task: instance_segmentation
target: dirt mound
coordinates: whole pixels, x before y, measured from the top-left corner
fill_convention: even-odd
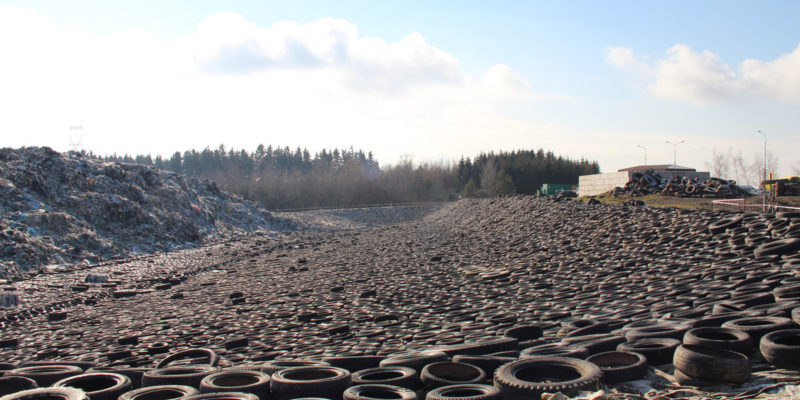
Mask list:
[[[46,147],[28,147],[18,149],[0,148],[0,276],[11,277],[37,272],[44,266],[50,264],[93,263],[103,259],[193,246],[211,240],[260,229],[269,229],[274,220],[270,214],[253,203],[234,197],[220,190],[214,182],[192,178],[139,165],[102,162],[77,153],[61,154]]]

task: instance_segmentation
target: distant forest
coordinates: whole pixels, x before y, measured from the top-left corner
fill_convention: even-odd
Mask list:
[[[154,157],[149,155],[99,156],[102,160],[151,165],[157,168],[215,181],[227,190],[241,195],[247,199],[262,202],[267,209],[303,208],[410,202],[453,200],[460,196],[473,197],[515,193],[535,194],[543,183],[577,183],[579,175],[599,173],[599,164],[582,159],[575,161],[540,149],[493,153],[482,153],[472,159],[463,157],[456,163],[447,164],[435,163],[416,164],[409,160],[381,167],[371,152],[349,149],[323,150],[312,155],[307,149],[258,145],[256,151],[234,150],[221,145],[216,149],[192,150],[174,153],[170,158]]]

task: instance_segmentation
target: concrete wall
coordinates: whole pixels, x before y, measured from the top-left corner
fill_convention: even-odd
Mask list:
[[[611,190],[615,188],[624,186],[629,180],[629,172],[615,172],[609,173],[579,176],[578,196],[588,196],[597,195]]]

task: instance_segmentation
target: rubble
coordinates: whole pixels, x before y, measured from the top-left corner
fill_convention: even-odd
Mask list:
[[[666,177],[651,169],[643,173],[637,172],[632,174],[628,183],[623,188],[617,187],[611,193],[615,196],[626,194],[641,196],[653,194],[659,194],[667,196],[684,197],[725,198],[750,196],[750,192],[737,185],[735,181],[712,177],[704,180],[685,176]]]
[[[272,215],[254,203],[233,196],[220,190],[214,182],[187,177],[141,165],[106,162],[90,158],[81,153],[73,152],[62,154],[47,147],[25,147],[20,149],[0,148],[0,278],[22,278],[28,275],[77,263],[93,264],[107,259],[198,246],[207,242],[261,229],[269,229],[276,222]]]

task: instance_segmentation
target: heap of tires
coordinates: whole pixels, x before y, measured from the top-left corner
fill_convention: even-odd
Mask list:
[[[712,177],[705,179],[694,178],[687,176],[677,176],[667,177],[651,170],[632,173],[628,182],[621,188],[617,188],[611,193],[615,195],[626,194],[637,196],[653,194],[659,194],[667,196],[686,197],[726,198],[748,196],[749,192],[737,185],[735,181]]]
[[[4,400],[27,398],[26,390],[55,390],[43,396],[65,398],[173,398],[195,396],[214,398],[452,398],[530,398],[546,391],[570,395],[645,378],[656,368],[673,375],[677,382],[693,386],[738,385],[751,379],[751,371],[778,368],[798,369],[800,291],[800,215],[785,213],[769,216],[630,207],[597,206],[522,197],[465,201],[480,206],[433,215],[426,226],[405,225],[372,231],[303,234],[298,240],[267,248],[252,240],[229,245],[209,263],[201,250],[196,258],[171,259],[166,255],[140,262],[178,266],[169,273],[179,273],[186,264],[199,272],[153,286],[128,284],[124,289],[86,281],[87,290],[73,293],[70,282],[35,293],[43,304],[32,304],[31,291],[17,290],[25,305],[6,309],[0,320],[0,348]],[[90,295],[93,301],[72,301]]]

